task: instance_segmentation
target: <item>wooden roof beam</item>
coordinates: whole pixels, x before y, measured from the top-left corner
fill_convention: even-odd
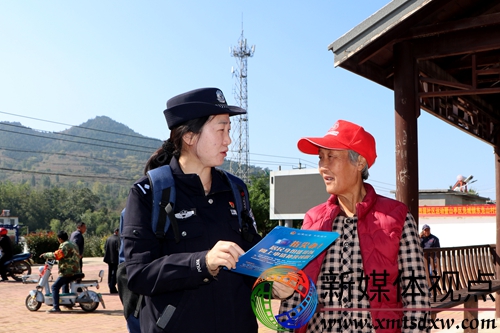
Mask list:
[[[438,66],[434,62],[428,61],[418,61],[419,70],[430,78],[445,81],[451,84],[460,84],[458,80],[449,74],[444,70]],[[492,118],[495,118],[500,116],[498,112],[494,107],[479,96],[464,96],[464,98],[470,99],[470,103],[481,109]],[[419,93],[419,94],[421,98],[425,96],[420,95],[424,92]],[[431,97],[430,95],[425,97]],[[453,91],[457,92],[458,90]]]
[[[456,32],[448,34],[416,39],[413,42],[414,55],[416,59],[421,60],[433,59],[438,58],[469,53],[483,52],[487,51],[500,49],[500,25],[478,29]]]
[[[440,23],[424,26],[417,27],[410,29],[410,33],[404,37],[412,39],[415,38],[427,37],[447,33],[482,27],[493,25],[500,25],[500,13],[496,13],[487,15],[447,22]]]

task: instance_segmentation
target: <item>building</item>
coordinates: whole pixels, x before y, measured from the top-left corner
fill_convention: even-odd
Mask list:
[[[8,234],[16,244],[19,242],[19,230],[20,226],[18,217],[12,216],[10,216],[10,210],[2,210],[1,214],[0,215],[0,227],[6,228],[8,230]]]
[[[486,198],[459,190],[419,190],[419,227],[428,224],[431,228],[431,232],[439,238],[442,247],[490,244],[496,244],[496,205]],[[296,169],[298,170],[275,171],[270,172],[270,220],[280,220],[280,224],[292,226],[292,220],[302,220],[307,210],[326,201],[329,196],[325,191],[325,185],[317,169]]]
[[[14,226],[19,224],[18,217],[12,216],[10,216],[10,210],[2,210],[2,212],[0,215],[0,225],[7,225]]]
[[[486,198],[464,192],[448,190],[419,190],[419,225],[428,224],[431,228],[431,233],[435,235],[440,239],[440,243],[442,247],[488,244],[496,244],[496,205]]]

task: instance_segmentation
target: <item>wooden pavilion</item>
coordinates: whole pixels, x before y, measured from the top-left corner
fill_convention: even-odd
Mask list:
[[[386,87],[394,91],[396,146],[396,199],[406,203],[418,222],[419,185],[418,180],[418,148],[417,129],[420,110],[427,111],[443,121],[463,131],[493,147],[496,178],[496,199],[500,197],[500,0],[393,0],[363,22],[329,45],[328,49],[334,53],[334,64]],[[500,244],[500,211],[497,200],[496,221],[497,229],[496,244]],[[496,317],[500,318],[500,297],[496,299]],[[500,276],[500,267],[497,262],[497,277]]]

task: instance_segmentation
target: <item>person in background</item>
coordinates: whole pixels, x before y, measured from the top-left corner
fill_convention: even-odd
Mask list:
[[[318,309],[309,322],[295,331],[312,333],[327,332],[392,332],[428,332],[427,328],[417,326],[420,320],[425,321],[431,317],[428,312],[418,308],[430,308],[429,290],[425,276],[425,269],[416,222],[403,203],[377,194],[372,186],[365,182],[369,175],[368,170],[377,159],[375,139],[359,125],[343,120],[338,120],[324,137],[305,137],[298,140],[298,148],[301,152],[319,156],[318,168],[330,197],[326,202],[310,209],[304,219],[302,229],[332,231],[341,234],[330,247],[305,266],[304,271],[317,285]],[[302,301],[299,294],[290,288],[283,288],[276,296],[282,299],[280,313],[284,314],[294,310]],[[402,325],[388,330],[374,330],[374,326],[393,322]]]
[[[4,263],[12,259],[13,255],[13,247],[12,242],[8,234],[8,230],[5,228],[0,228],[0,248],[1,252],[0,261],[0,271],[1,281],[8,281],[6,266],[5,267]]]
[[[79,257],[80,271],[83,272],[83,263],[84,243],[84,239],[83,235],[86,231],[87,230],[86,225],[84,222],[78,222],[77,225],[77,230],[73,231],[69,239],[72,243],[76,245],[79,251]],[[69,285],[63,285],[62,287],[63,293],[69,293]],[[66,307],[70,308],[72,307],[68,306]]]
[[[86,232],[87,228],[85,223],[83,222],[78,222],[77,225],[77,230],[76,230],[72,233],[70,237],[70,241],[77,245],[79,251],[80,261],[80,269],[83,273],[83,259],[82,261],[84,250],[84,239],[83,234]]]
[[[440,245],[439,238],[432,234],[431,233],[430,227],[426,224],[422,225],[422,230],[420,234],[421,244],[421,245],[423,249],[434,248],[440,248]],[[431,264],[431,261],[429,261],[429,267],[430,275],[436,274],[436,271],[438,267],[439,258],[438,257],[438,252],[434,252],[434,265]]]
[[[146,165],[145,172],[163,165],[169,165],[174,179],[176,196],[172,214],[176,217],[164,236],[164,241],[159,241],[151,225],[152,203],[151,185],[147,176],[142,177],[132,187],[127,200],[122,234],[128,286],[131,291],[144,296],[139,318],[142,332],[154,333],[158,332],[257,333],[258,324],[251,307],[250,297],[255,278],[231,272],[241,255],[255,245],[260,239],[250,207],[241,214],[245,225],[240,225],[234,202],[243,198],[234,196],[227,176],[215,167],[223,164],[229,150],[231,125],[230,116],[243,115],[246,111],[238,107],[228,105],[221,90],[214,88],[202,88],[178,95],[168,100],[164,113],[171,136],[153,155]]]
[[[425,224],[422,226],[422,230],[420,234],[421,241],[421,245],[423,249],[430,248],[440,248],[440,245],[439,238],[432,234],[429,225]]]
[[[74,275],[81,272],[80,270],[79,255],[78,249],[76,245],[70,241],[69,242],[67,232],[61,231],[56,235],[60,244],[59,248],[54,252],[41,253],[40,258],[58,260],[58,270],[59,276],[57,280],[52,284],[51,289],[53,297],[53,307],[46,313],[56,313],[61,312],[59,305],[59,290],[64,285],[68,285],[74,279]]]
[[[119,230],[117,227],[114,231],[113,235],[109,236],[106,240],[104,248],[104,256],[103,261],[108,264],[108,286],[111,294],[117,294],[118,292],[116,287],[117,283],[117,270],[119,262],[119,251],[120,245]]]

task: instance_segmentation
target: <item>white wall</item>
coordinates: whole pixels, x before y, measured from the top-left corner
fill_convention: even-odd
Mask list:
[[[469,217],[443,217],[419,217],[419,223],[420,229],[424,224],[428,224],[431,229],[431,233],[439,238],[441,247],[447,247],[473,245],[494,244],[496,243],[496,223],[495,216],[484,216],[479,217],[475,216]]]

